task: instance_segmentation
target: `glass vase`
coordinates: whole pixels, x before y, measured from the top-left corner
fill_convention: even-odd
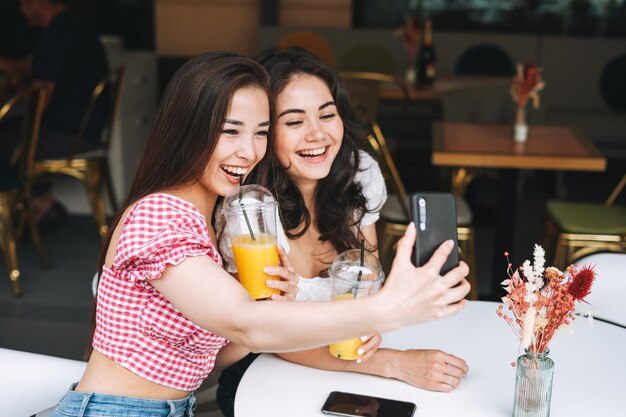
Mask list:
[[[513,128],[513,138],[516,143],[525,143],[528,138],[528,126],[526,122],[526,115],[524,106],[518,106],[516,110],[515,122]]]
[[[548,417],[550,414],[550,405],[554,367],[554,362],[548,356],[550,350],[546,348],[545,352],[536,353],[526,349],[524,354],[520,356],[517,361],[516,374],[516,381],[514,397],[513,417]]]

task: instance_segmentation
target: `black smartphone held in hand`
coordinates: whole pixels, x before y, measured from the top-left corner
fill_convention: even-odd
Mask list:
[[[384,417],[412,417],[416,409],[415,403],[350,393],[334,391],[329,394],[325,403],[322,408],[322,413],[332,415],[341,416]]]
[[[415,193],[410,196],[410,204],[411,220],[415,223],[417,234],[414,250],[414,262],[416,266],[422,266],[429,260],[437,248],[445,241],[450,239],[454,240],[454,247],[443,266],[440,274],[443,275],[459,264],[458,251],[456,204],[455,197],[450,193]]]

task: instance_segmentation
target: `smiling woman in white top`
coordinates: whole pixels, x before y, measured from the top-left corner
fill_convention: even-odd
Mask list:
[[[266,186],[278,200],[280,218],[279,243],[288,253],[289,259],[299,277],[297,300],[330,300],[330,280],[326,271],[335,257],[344,250],[358,247],[362,238],[366,241],[366,249],[377,254],[377,240],[375,226],[380,210],[386,199],[385,183],[377,163],[365,152],[359,150],[359,145],[367,140],[367,130],[355,117],[350,106],[346,89],[339,76],[313,55],[296,48],[284,50],[272,49],[264,51],[257,59],[270,74],[270,92],[273,97],[270,141],[265,159],[259,164],[249,181]],[[419,387],[439,391],[452,391],[469,369],[463,360],[447,353],[433,350],[411,350],[377,349],[381,337],[377,336],[365,339],[363,361],[345,361],[331,356],[326,347],[303,351],[277,354],[284,359],[320,369],[354,371],[398,379]],[[234,395],[240,378],[253,359],[249,358],[225,370],[220,379],[218,401],[225,415],[232,416]],[[221,235],[220,250],[230,272],[236,272],[227,236]]]

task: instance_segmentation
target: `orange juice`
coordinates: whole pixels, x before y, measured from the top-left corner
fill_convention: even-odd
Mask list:
[[[329,350],[332,355],[340,359],[347,360],[356,360],[362,357],[357,352],[357,351],[363,343],[360,338],[357,338],[329,345]],[[352,294],[344,294],[333,297],[333,300],[349,299],[354,297]]]
[[[280,279],[264,273],[263,268],[269,266],[279,266],[279,261],[275,237],[267,234],[257,234],[254,241],[249,235],[242,235],[231,238],[231,244],[240,282],[254,299],[259,299],[268,298],[273,294],[280,294],[279,290],[268,288],[265,283],[267,279]]]

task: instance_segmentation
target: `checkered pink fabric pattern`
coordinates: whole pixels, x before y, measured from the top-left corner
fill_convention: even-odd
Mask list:
[[[177,265],[187,257],[207,255],[221,266],[221,258],[211,240],[204,217],[196,207],[186,201],[167,194],[153,194],[141,200],[129,211],[117,244],[117,252],[111,267],[103,267],[98,287],[96,321],[93,347],[123,367],[148,380],[169,387],[185,391],[192,391],[198,388],[214,366],[217,353],[228,342],[223,338],[200,327],[188,319],[155,289],[149,281],[160,277],[167,265]]]

